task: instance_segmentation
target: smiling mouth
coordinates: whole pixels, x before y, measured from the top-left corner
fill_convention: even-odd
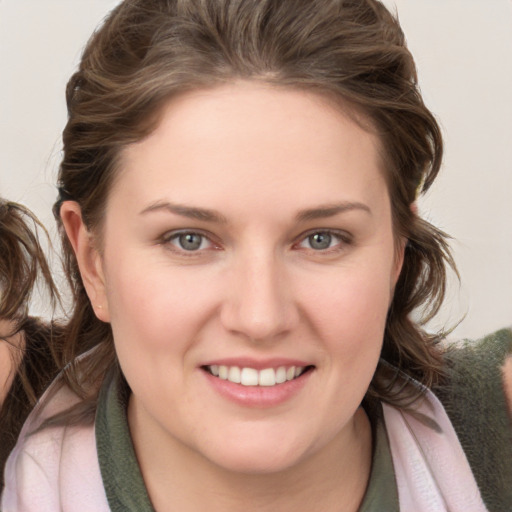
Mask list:
[[[297,379],[314,368],[312,365],[306,366],[282,366],[275,368],[266,368],[259,370],[253,368],[247,367],[216,365],[202,366],[202,369],[217,378],[245,386],[254,386],[269,387],[281,384]]]

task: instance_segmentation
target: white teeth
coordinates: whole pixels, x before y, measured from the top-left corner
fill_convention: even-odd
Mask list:
[[[278,384],[280,384],[286,381],[286,368],[284,367],[279,367],[276,372],[275,382]]]
[[[226,379],[234,383],[241,383],[241,371],[239,367],[233,366],[229,368],[228,379]]]
[[[208,368],[211,374],[221,379],[246,386],[258,386],[269,387],[289,381],[294,379],[301,375],[304,371],[305,367],[297,366],[293,366],[289,367],[281,366],[277,368],[266,368],[259,371],[255,369],[247,367],[241,368],[237,366],[215,365],[210,365]]]
[[[274,386],[276,383],[276,373],[274,369],[272,368],[266,368],[268,369],[261,370],[259,373],[259,381],[258,381],[260,386]]]
[[[250,368],[243,368],[241,372],[241,384],[245,386],[254,386],[258,385],[258,371],[254,369]]]
[[[224,380],[227,380],[228,376],[228,367],[226,366],[221,365],[220,367],[219,365],[219,377]]]

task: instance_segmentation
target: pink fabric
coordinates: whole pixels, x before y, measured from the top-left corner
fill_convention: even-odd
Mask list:
[[[2,512],[82,512],[87,509],[96,512],[109,512],[109,508],[102,482],[96,448],[94,426],[48,428],[32,435],[28,434],[46,418],[80,400],[69,389],[62,387],[43,408],[36,407],[25,424],[17,444],[7,463],[6,470],[6,484],[1,504]],[[437,431],[409,413],[384,404],[384,415],[397,481],[401,512],[486,512],[485,508],[468,462],[443,406],[431,392],[427,391],[426,398],[415,406],[415,411],[434,420],[441,429]]]
[[[94,426],[76,427],[56,427],[45,429],[35,434],[29,435],[43,421],[51,415],[75,403],[80,399],[66,388],[61,388],[43,409],[36,407],[29,417],[21,432],[18,442],[7,462],[5,473],[5,485],[0,508],[4,512],[82,512],[86,510],[97,512],[109,512],[109,508],[103,485],[97,456]]]
[[[424,399],[413,406],[415,411],[435,421],[440,428],[438,431],[408,412],[383,404],[384,415],[398,487],[400,510],[406,512],[487,512],[468,462],[452,425],[440,401],[428,390]]]

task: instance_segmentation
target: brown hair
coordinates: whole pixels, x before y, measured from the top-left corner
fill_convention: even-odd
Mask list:
[[[442,365],[437,335],[429,335],[408,317],[415,308],[424,307],[428,318],[437,312],[445,293],[446,263],[453,264],[444,234],[417,216],[411,207],[418,190],[424,192],[430,187],[439,171],[442,157],[442,140],[438,124],[423,102],[418,87],[415,66],[398,21],[376,0],[126,0],[115,8],[86,46],[79,69],[68,82],[67,97],[69,119],[63,134],[64,154],[59,177],[61,196],[54,209],[58,219],[61,201],[69,199],[79,202],[86,226],[94,232],[99,233],[109,191],[116,176],[119,154],[126,146],[143,138],[156,128],[160,108],[173,94],[196,88],[209,87],[239,79],[264,81],[277,86],[300,87],[338,98],[368,119],[380,137],[392,206],[395,235],[408,238],[404,265],[389,313],[384,340],[383,357],[395,366],[428,385],[432,385],[441,373]],[[92,346],[98,346],[98,353],[89,359],[87,372],[94,381],[116,362],[110,327],[96,318],[86,294],[70,244],[61,229],[68,274],[74,295],[74,315],[70,323],[66,356],[69,361]],[[379,365],[367,395],[398,404],[403,398],[392,391],[387,366]],[[84,396],[84,387],[70,371],[69,384]]]
[[[56,338],[61,329],[58,324],[48,323],[29,316],[29,304],[32,293],[38,282],[45,286],[51,304],[56,305],[58,296],[39,238],[40,233],[47,237],[46,229],[29,210],[21,205],[0,199],[0,320],[8,321],[10,327],[9,332],[0,333],[2,343],[9,343],[13,336],[22,335],[24,340],[21,346],[10,346],[15,375],[5,400],[0,409],[0,489],[3,485],[3,468],[8,455],[14,446],[24,421],[28,414],[51,380],[55,377],[59,365]]]

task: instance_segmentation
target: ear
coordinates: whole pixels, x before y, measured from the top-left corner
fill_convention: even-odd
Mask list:
[[[401,271],[403,266],[405,254],[405,249],[407,245],[408,239],[402,236],[395,242],[394,258],[394,262],[391,273],[390,278],[390,284],[389,307],[390,307],[393,301],[396,285],[399,279]]]
[[[393,279],[393,289],[396,284],[398,280],[403,266],[405,254],[405,250],[408,242],[408,239],[402,236],[401,236],[399,240],[397,241],[395,249],[395,257]]]
[[[399,239],[396,243],[395,252],[395,262],[393,278],[393,290],[398,280],[403,266],[406,249],[409,239],[401,235]],[[418,216],[418,206],[416,200],[409,205],[411,211],[414,216]]]
[[[83,283],[90,301],[97,317],[104,322],[109,322],[110,318],[107,299],[105,279],[101,255],[95,244],[94,238],[87,228],[83,221],[80,206],[74,201],[64,201],[60,210],[60,215],[69,241],[74,251],[77,261]]]

